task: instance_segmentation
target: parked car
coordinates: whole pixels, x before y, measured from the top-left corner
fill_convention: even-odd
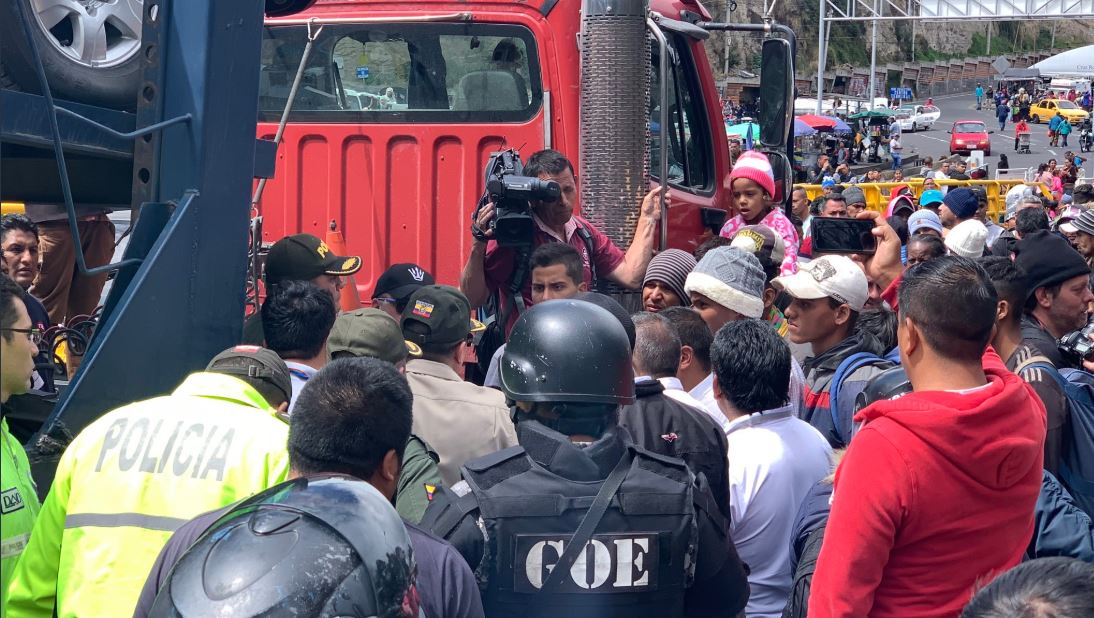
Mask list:
[[[971,120],[960,120],[953,123],[952,128],[948,131],[951,135],[950,140],[950,154],[969,154],[974,150],[982,150],[985,156],[990,156],[990,134],[995,132],[988,130],[983,122]]]
[[[1058,112],[1071,124],[1077,126],[1091,116],[1075,103],[1065,99],[1044,99],[1032,105],[1029,111],[1031,123],[1047,123]]]
[[[932,105],[922,105],[906,104],[897,109],[897,118],[901,128],[904,131],[914,132],[920,130],[928,130],[932,128],[934,123],[940,118],[941,113],[940,109]]]

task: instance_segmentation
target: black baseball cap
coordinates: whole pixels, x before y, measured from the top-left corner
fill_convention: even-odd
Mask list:
[[[280,239],[270,248],[265,265],[265,280],[267,284],[278,283],[282,281],[297,280],[307,281],[324,274],[339,276],[350,275],[359,271],[362,265],[361,257],[354,256],[338,256],[331,251],[324,241],[310,234],[297,234]]]
[[[401,263],[390,266],[378,279],[373,294],[374,298],[386,294],[397,300],[401,300],[408,297],[415,291],[421,287],[435,284],[434,277],[418,265],[411,263]]]
[[[469,301],[457,288],[443,285],[429,285],[417,289],[410,298],[402,316],[401,325],[405,338],[419,345],[446,345],[455,344],[467,338],[469,334],[484,331],[485,327],[481,322],[471,319],[470,314],[471,310]]]
[[[284,361],[273,350],[253,345],[237,345],[218,354],[207,365],[206,371],[215,373],[259,379],[272,385],[284,395],[286,402],[291,399],[292,388],[289,371]],[[238,363],[237,359],[246,359]]]

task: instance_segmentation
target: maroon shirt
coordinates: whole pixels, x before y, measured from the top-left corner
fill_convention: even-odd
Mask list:
[[[581,255],[584,265],[584,281],[591,285],[593,280],[591,264],[595,263],[598,278],[603,279],[621,264],[625,254],[606,236],[585,219],[575,215],[566,226],[567,242]],[[489,240],[484,261],[484,271],[487,288],[493,293],[500,292],[502,307],[507,308],[509,302],[506,290],[515,265],[516,249],[509,247],[499,247],[496,241]],[[537,218],[533,238],[533,248],[549,242],[562,242],[552,233],[548,232]],[[526,274],[522,290],[525,306],[531,306],[531,271]],[[591,238],[593,253],[590,257],[586,243],[576,231],[579,225],[588,231]],[[510,331],[518,316],[516,311],[511,311],[506,333]]]

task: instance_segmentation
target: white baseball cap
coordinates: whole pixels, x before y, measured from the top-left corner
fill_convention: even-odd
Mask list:
[[[860,267],[848,257],[841,255],[824,255],[800,267],[796,274],[776,278],[771,282],[775,288],[784,291],[792,297],[805,300],[830,297],[847,304],[856,312],[862,311],[868,301],[869,291],[868,280]]]

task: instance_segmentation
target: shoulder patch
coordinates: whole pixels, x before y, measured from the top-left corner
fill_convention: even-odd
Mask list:
[[[523,447],[517,445],[496,452],[467,462],[464,467],[473,472],[481,472],[515,458],[522,457],[526,454]]]

